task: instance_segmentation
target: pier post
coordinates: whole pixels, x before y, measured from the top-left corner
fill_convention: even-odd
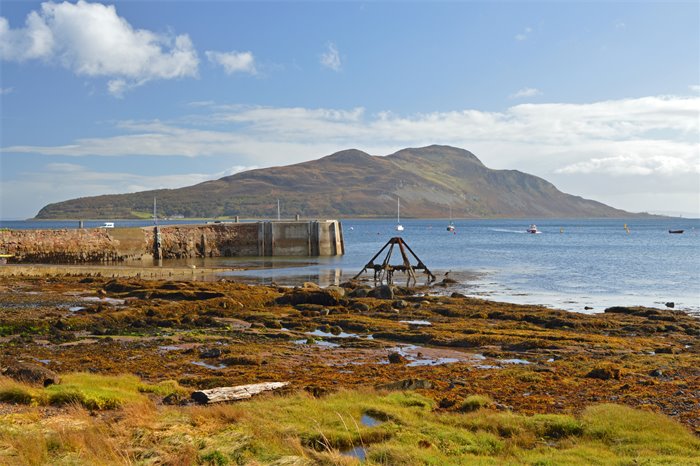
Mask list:
[[[154,259],[162,259],[162,252],[161,237],[160,232],[158,226],[154,226],[154,238],[153,253]]]

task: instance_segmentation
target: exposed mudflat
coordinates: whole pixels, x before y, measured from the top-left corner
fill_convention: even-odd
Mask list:
[[[36,363],[60,373],[84,371],[106,374],[133,373],[152,383],[172,378],[192,390],[269,381],[291,381],[287,390],[304,389],[319,396],[344,387],[383,386],[413,379],[408,385],[435,399],[443,410],[455,409],[459,401],[473,393],[488,394],[501,408],[523,413],[576,413],[593,403],[612,402],[664,413],[699,431],[700,423],[700,320],[678,311],[642,308],[613,308],[604,313],[591,315],[445,295],[445,287],[387,290],[384,299],[367,296],[367,286],[354,283],[323,289],[311,284],[295,289],[245,285],[228,281],[150,281],[137,278],[107,278],[99,276],[59,276],[52,273],[41,276],[0,276],[0,369],[21,361]]]

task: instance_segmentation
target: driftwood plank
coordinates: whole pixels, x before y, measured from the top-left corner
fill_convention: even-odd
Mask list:
[[[207,390],[196,391],[191,394],[191,398],[195,401],[202,404],[214,403],[246,399],[262,392],[281,388],[289,384],[289,382],[265,382],[267,383],[250,384],[231,387],[219,387]]]

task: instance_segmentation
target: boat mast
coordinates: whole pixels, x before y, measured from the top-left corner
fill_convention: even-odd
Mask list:
[[[278,198],[277,201],[277,220],[279,221],[281,219],[280,212],[280,202]]]
[[[397,224],[400,224],[400,198],[397,197]]]
[[[154,197],[153,202],[153,211],[154,225],[157,226],[158,224],[157,220],[156,201],[156,197]]]

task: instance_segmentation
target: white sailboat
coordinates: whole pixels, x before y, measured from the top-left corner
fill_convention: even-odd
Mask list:
[[[448,225],[446,229],[449,232],[454,232],[455,230],[454,221],[453,223],[452,216],[452,210],[450,205],[450,220]]]
[[[397,224],[395,228],[398,231],[404,231],[404,227],[401,225],[400,220],[400,198],[397,197]]]

